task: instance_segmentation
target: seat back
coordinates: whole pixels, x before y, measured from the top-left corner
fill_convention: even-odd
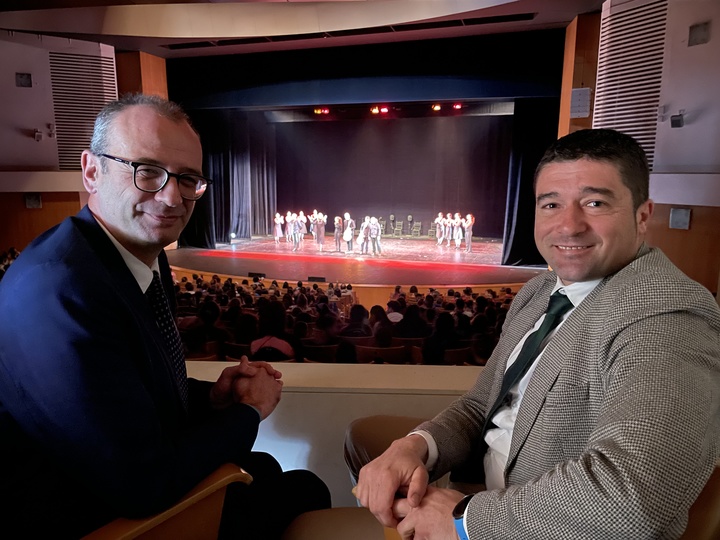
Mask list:
[[[304,345],[303,348],[304,358],[318,362],[331,363],[335,362],[338,348],[337,344],[333,345]]]
[[[690,509],[688,525],[680,540],[717,540],[720,536],[720,460],[716,465],[714,471],[697,499]]]
[[[406,363],[406,348],[403,346],[382,348],[380,347],[356,346],[357,363],[374,363],[402,364]]]
[[[456,349],[446,349],[444,355],[443,360],[446,365],[463,365],[471,361],[471,351],[469,347],[464,348]]]
[[[425,338],[411,338],[393,337],[391,343],[392,346],[401,346],[405,347],[406,351],[406,357],[405,359],[407,363],[414,363],[412,355],[412,347],[415,346],[421,347]]]
[[[375,338],[372,336],[361,336],[357,337],[351,336],[341,336],[341,340],[345,342],[350,343],[354,345],[369,346],[375,346]]]
[[[226,356],[229,356],[235,358],[240,358],[244,356],[250,357],[250,345],[248,344],[228,343],[224,343],[224,348]]]

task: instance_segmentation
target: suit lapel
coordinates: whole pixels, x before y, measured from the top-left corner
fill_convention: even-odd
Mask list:
[[[134,358],[134,362],[145,362],[143,369],[152,373],[160,367],[152,365],[152,358],[163,357],[165,366],[169,366],[169,360],[162,336],[158,328],[151,308],[144,294],[117,249],[86,206],[73,219],[76,226],[97,255],[100,262],[110,277],[108,281],[115,289],[115,297],[122,300],[139,323],[139,325],[147,335],[146,349],[153,344],[155,350],[146,352],[143,358]],[[169,281],[170,269],[165,254],[162,252],[159,259],[161,273],[164,285]],[[168,293],[168,298],[172,299],[175,296]]]
[[[556,282],[555,273],[548,273],[546,278],[528,300],[525,305],[517,305],[518,312],[503,328],[503,337],[498,344],[497,350],[498,358],[503,360],[498,367],[503,370],[498,376],[494,377],[494,382],[487,401],[489,407],[496,401],[501,389],[503,376],[506,369],[508,360],[512,352],[523,337],[535,324],[544,312],[547,306],[548,298]]]
[[[519,409],[515,424],[506,470],[512,465],[535,423],[546,400],[547,395],[554,385],[561,371],[570,360],[571,356],[570,352],[577,337],[583,335],[583,327],[587,319],[586,315],[592,310],[594,300],[607,283],[607,279],[599,284],[569,316],[548,343],[529,382]],[[544,292],[547,298],[550,294],[551,289]]]

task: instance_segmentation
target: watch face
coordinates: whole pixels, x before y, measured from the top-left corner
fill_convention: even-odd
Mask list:
[[[474,494],[470,494],[465,496],[464,498],[460,500],[456,506],[453,511],[453,519],[462,519],[465,513],[467,507],[471,499],[473,498]]]

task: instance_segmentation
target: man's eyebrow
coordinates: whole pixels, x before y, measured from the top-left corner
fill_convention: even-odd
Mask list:
[[[582,195],[590,194],[594,194],[603,195],[609,198],[615,199],[616,197],[615,191],[612,190],[612,189],[600,187],[587,186],[582,189]]]
[[[582,188],[581,193],[583,195],[587,195],[591,194],[602,195],[611,199],[616,199],[616,194],[612,189],[601,187],[585,186],[587,187]],[[545,192],[547,193],[542,193],[536,196],[536,203],[539,203],[546,199],[558,197],[560,193],[556,192]]]
[[[165,165],[157,160],[152,158],[141,157],[134,161],[138,163],[142,163],[145,164],[158,166],[167,169]],[[202,172],[194,169],[193,167],[182,173],[178,174],[193,174],[202,175]]]
[[[556,192],[545,192],[547,193],[542,193],[536,196],[536,203],[540,203],[543,200],[550,198],[558,197],[560,193]]]

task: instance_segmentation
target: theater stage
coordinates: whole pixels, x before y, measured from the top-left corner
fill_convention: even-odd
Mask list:
[[[452,245],[437,246],[435,239],[411,237],[398,238],[388,237],[382,239],[382,256],[373,257],[371,247],[369,255],[362,255],[356,243],[352,254],[334,251],[334,238],[327,236],[322,253],[309,233],[299,251],[293,253],[291,244],[282,238],[277,246],[271,236],[235,241],[231,244],[219,244],[216,249],[183,248],[167,252],[171,265],[205,274],[217,274],[235,276],[248,276],[254,273],[264,274],[266,278],[289,282],[308,281],[310,277],[323,278],[318,281],[359,285],[448,286],[522,284],[543,271],[544,267],[517,267],[500,265],[502,246],[501,240],[487,239],[474,239],[472,253],[465,253],[463,245],[459,251]]]

